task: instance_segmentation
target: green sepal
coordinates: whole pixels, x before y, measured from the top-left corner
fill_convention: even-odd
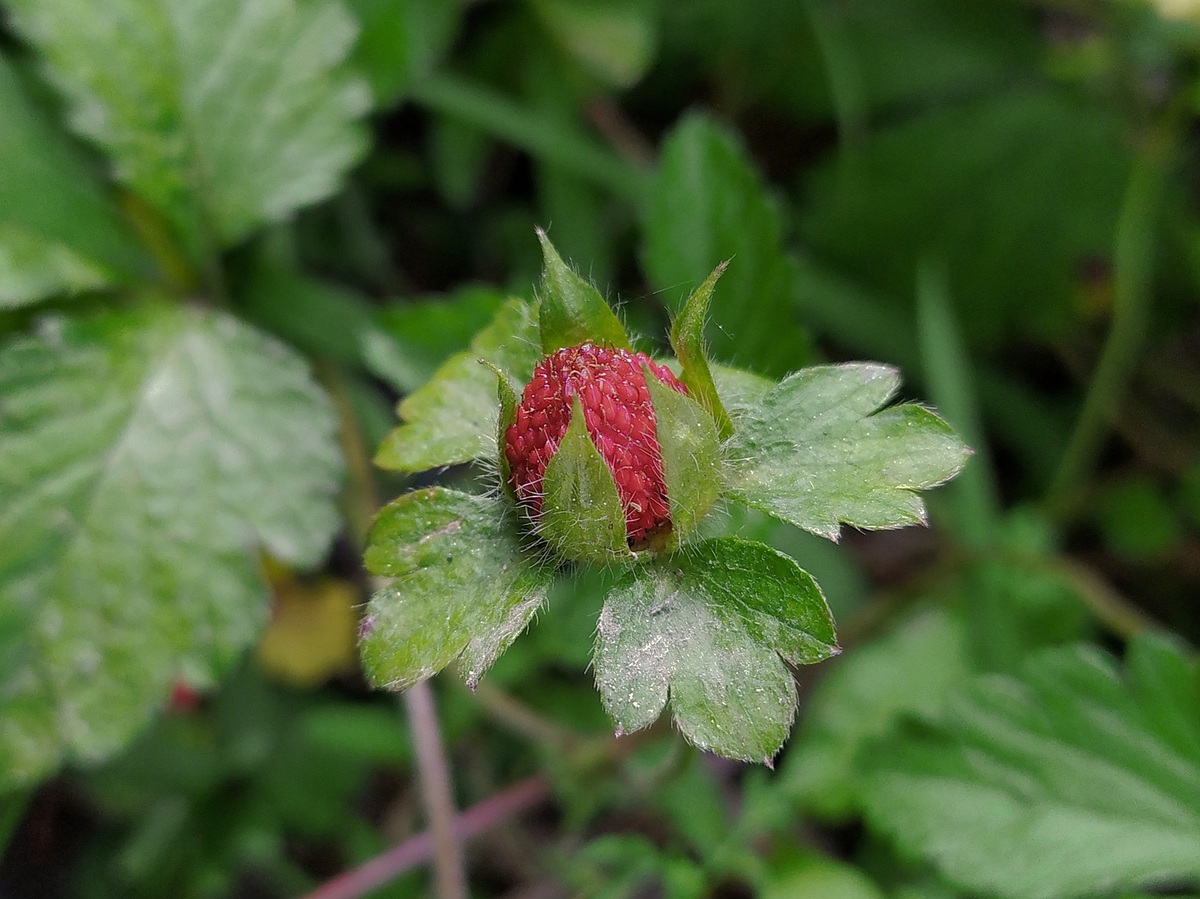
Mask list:
[[[407,493],[382,509],[369,535],[364,565],[374,574],[396,579],[373,596],[362,626],[361,651],[364,669],[372,684],[394,690],[405,690],[458,660],[465,680],[471,688],[529,621],[545,599],[554,577],[553,565],[540,564],[522,549],[519,530],[509,504],[498,497],[473,495],[438,487]]]
[[[519,397],[515,388],[505,372],[487,360],[480,360],[481,364],[492,370],[497,375],[497,397],[499,404],[499,410],[497,434],[497,460],[502,483],[502,488],[509,497],[515,500],[515,493],[511,484],[511,467],[505,451],[507,431],[515,421]]]
[[[537,234],[543,249],[545,267],[538,295],[541,305],[539,322],[543,353],[548,355],[560,349],[590,342],[619,349],[633,350],[628,337],[620,321],[607,303],[592,284],[583,279],[562,260],[543,230],[539,228]]]
[[[538,534],[562,556],[569,559],[604,564],[632,561],[635,557],[628,547],[624,512],[613,475],[587,431],[583,409],[579,397],[574,397],[570,423],[543,475],[543,509],[536,523]]]
[[[728,262],[721,262],[704,282],[691,293],[679,314],[671,324],[670,343],[683,368],[683,381],[691,394],[707,411],[715,423],[719,439],[724,440],[733,433],[733,424],[718,394],[704,349],[703,330],[712,294],[717,282],[727,267]]]
[[[605,709],[616,723],[618,735],[646,727],[657,718],[670,699],[674,721],[686,738],[701,748],[746,761],[768,762],[787,738],[795,712],[797,691],[788,665],[817,663],[839,652],[830,613],[817,583],[789,557],[763,544],[731,538],[708,539],[653,564],[634,567],[617,581],[607,598],[598,623],[594,663],[596,681]]]
[[[672,524],[672,544],[676,545],[693,533],[699,523],[712,507],[720,493],[722,468],[720,442],[714,420],[699,403],[660,382],[647,367],[642,366],[656,418],[656,434],[660,450]]]

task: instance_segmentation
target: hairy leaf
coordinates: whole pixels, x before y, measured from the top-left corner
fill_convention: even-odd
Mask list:
[[[760,544],[729,538],[706,540],[660,564],[637,567],[619,581],[607,599],[599,621],[595,654],[596,680],[606,709],[624,733],[652,724],[670,699],[674,719],[685,736],[697,745],[733,758],[759,762],[770,759],[784,743],[795,712],[796,690],[785,661],[798,665],[822,661],[837,652],[832,620],[818,585],[791,558]]]
[[[0,782],[26,781],[47,772],[63,756],[93,760],[114,751],[142,727],[178,677],[197,683],[213,678],[256,633],[266,614],[266,594],[254,550],[260,547],[279,558],[304,565],[317,562],[338,522],[333,498],[341,468],[329,405],[296,353],[224,315],[181,309],[141,308],[73,322],[51,321],[37,337],[16,340],[0,350],[0,603],[18,616],[17,643],[0,649],[18,673],[0,682]]]
[[[893,397],[900,383],[895,369],[877,364],[856,363],[808,368],[791,375],[764,395],[760,403],[742,410],[730,455],[732,463],[730,498],[835,541],[838,537],[840,522],[861,528],[890,528],[925,522],[924,504],[916,492],[947,481],[961,469],[970,453],[949,427],[931,411],[910,403],[878,410]]]
[[[870,819],[908,851],[925,855],[969,891],[1023,899],[1058,899],[1200,878],[1200,687],[1200,673],[1196,661],[1158,636],[1144,636],[1131,643],[1124,675],[1107,655],[1088,646],[1048,650],[1030,659],[1020,676],[984,676],[949,703],[943,715],[900,728],[873,749],[863,793]]]
[[[506,501],[439,488],[430,488],[405,494],[382,510],[371,532],[365,562],[371,572],[396,579],[372,598],[364,624],[361,648],[364,667],[373,684],[400,691],[431,676],[459,658],[467,681],[472,687],[525,626],[544,600],[553,578],[553,567],[537,564],[521,548],[515,519]]]
[[[119,178],[166,215],[193,256],[210,255],[214,244],[234,243],[260,224],[284,219],[297,208],[328,196],[365,147],[364,134],[356,123],[371,102],[368,86],[340,69],[356,37],[356,22],[336,0],[13,0],[9,4],[17,28],[43,52],[54,80],[68,99],[71,126],[106,149]]]
[[[377,453],[376,463],[386,468],[414,472],[491,457],[497,453],[498,407],[496,395],[496,372],[480,362],[488,362],[523,388],[540,358],[536,308],[516,299],[502,306],[490,324],[476,336],[468,350],[455,354],[441,366],[431,381],[400,403],[399,415],[405,421],[387,437]]]

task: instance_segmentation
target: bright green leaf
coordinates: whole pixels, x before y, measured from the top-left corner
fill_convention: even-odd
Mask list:
[[[44,259],[30,272],[18,267],[16,277],[44,281],[46,254],[58,258],[51,268],[54,282],[62,282],[64,255],[77,254],[81,260],[67,264],[68,271],[77,273],[67,278],[67,287],[78,281],[78,266],[102,265],[122,274],[147,274],[150,268],[145,256],[125,226],[114,204],[109,201],[99,177],[61,134],[48,124],[30,101],[4,56],[0,53],[0,230],[0,252],[24,260],[26,244],[42,247],[33,251]],[[18,290],[10,286],[0,293],[36,300],[28,286]],[[12,299],[0,305],[15,305]]]
[[[613,475],[588,433],[581,401],[575,396],[569,425],[545,470],[542,481],[543,507],[536,524],[538,534],[564,557],[602,564],[631,560],[633,556],[627,545],[625,515]]]
[[[68,100],[71,126],[107,150],[118,177],[167,216],[193,257],[212,254],[213,244],[234,243],[265,222],[283,220],[297,208],[330,195],[344,172],[364,152],[366,136],[356,123],[371,102],[366,84],[340,69],[356,37],[356,21],[334,0],[14,0],[8,4],[18,30],[43,52],[54,80]]]
[[[546,28],[571,56],[575,57],[595,76],[617,87],[630,87],[645,73],[652,61],[656,36],[654,3],[644,0],[534,0],[533,6]]]
[[[726,538],[707,540],[658,564],[634,568],[618,582],[606,601],[599,622],[595,655],[596,680],[604,705],[622,733],[652,724],[670,699],[674,720],[686,737],[696,745],[733,758],[758,762],[770,759],[784,743],[795,712],[796,694],[792,676],[783,660],[796,665],[818,662],[837,653],[832,619],[817,584],[788,557],[761,544]]]
[[[653,193],[646,212],[643,264],[653,284],[662,291],[673,291],[724,258],[734,261],[712,293],[710,343],[715,357],[779,377],[804,363],[809,355],[808,339],[800,318],[798,265],[783,249],[784,232],[779,209],[735,137],[706,118],[695,114],[686,116],[665,141]]]
[[[464,677],[472,687],[524,627],[545,599],[553,577],[553,568],[535,563],[522,549],[516,519],[506,501],[439,488],[430,488],[405,494],[382,510],[370,535],[364,562],[372,573],[396,579],[372,598],[365,621],[361,648],[365,670],[375,685],[401,691],[431,676],[456,660],[461,660]]]
[[[18,644],[0,648],[0,657],[20,673],[0,682],[0,785],[37,778],[63,758],[96,759],[113,752],[142,727],[179,677],[198,684],[215,677],[254,636],[266,616],[267,598],[254,549],[259,546],[280,559],[299,564],[315,563],[339,522],[333,500],[341,468],[331,408],[296,353],[227,316],[181,308],[140,308],[77,321],[49,320],[39,336],[14,340],[0,351],[0,601],[21,619]]]
[[[733,426],[718,394],[705,352],[703,330],[713,290],[727,266],[723,262],[710,275],[687,299],[682,309],[673,321],[670,333],[671,345],[683,368],[683,380],[692,396],[698,400],[710,414],[716,424],[719,438],[724,440],[732,434]]]
[[[788,793],[800,801],[805,809],[827,818],[844,819],[859,810],[862,773],[856,759],[860,750],[871,739],[883,734],[903,711],[933,712],[940,708],[947,693],[970,677],[970,665],[966,634],[959,617],[939,608],[920,612],[883,637],[836,660],[812,696],[782,769],[781,779]]]
[[[100,287],[106,284],[108,279],[103,271],[60,244],[49,243],[21,228],[0,222],[0,308],[19,306],[62,294],[69,294]]]
[[[513,299],[500,308],[493,320],[472,342],[469,350],[455,354],[441,366],[430,382],[399,404],[399,415],[405,421],[386,438],[375,459],[382,467],[410,472],[416,472],[495,456],[498,410],[495,373],[479,362],[488,361],[517,384],[525,385],[541,356],[539,351],[536,309],[521,301]]]
[[[911,403],[878,410],[894,396],[900,381],[894,368],[874,364],[858,363],[807,368],[791,375],[765,395],[758,406],[745,410],[738,422],[731,457],[730,498],[835,541],[839,535],[839,521],[859,528],[890,528],[925,522],[924,504],[916,492],[936,486],[954,476],[965,463],[970,453],[947,425],[931,411]]]
[[[1091,647],[1056,648],[1032,657],[1019,676],[984,676],[949,703],[940,717],[903,726],[874,748],[862,793],[870,820],[906,851],[926,856],[969,891],[1023,899],[1060,899],[1200,878],[1200,675],[1196,661],[1158,636],[1144,636],[1131,643],[1124,676],[1110,657]]]
[[[697,402],[661,383],[647,367],[643,366],[646,382],[655,411],[656,434],[660,449],[674,535],[676,539],[683,540],[692,534],[716,501],[720,493],[722,464],[720,443],[713,420]]]
[[[538,292],[540,304],[540,326],[542,351],[547,355],[561,348],[573,346],[588,342],[628,350],[632,347],[620,321],[593,285],[583,279],[562,260],[544,232],[539,229],[537,233],[542,245],[545,261],[543,276]]]

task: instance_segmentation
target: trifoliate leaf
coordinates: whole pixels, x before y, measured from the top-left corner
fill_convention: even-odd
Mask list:
[[[661,383],[647,367],[643,366],[645,381],[655,410],[657,439],[659,444],[674,537],[677,541],[689,537],[716,501],[720,493],[722,464],[720,444],[714,422],[700,404]]]
[[[631,732],[653,723],[670,699],[674,720],[686,737],[696,745],[733,758],[758,762],[772,758],[785,740],[795,713],[796,695],[793,678],[784,661],[797,665],[818,662],[837,653],[832,619],[818,586],[792,559],[764,545],[731,538],[709,539],[660,563],[633,568],[611,591],[600,617],[595,654],[596,680],[604,705],[620,731]]]
[[[632,349],[627,335],[620,321],[593,285],[582,278],[563,261],[544,232],[539,229],[537,233],[542,246],[545,262],[543,277],[539,287],[541,344],[543,353],[549,354],[561,348],[574,346],[587,342],[628,350]]]
[[[398,414],[405,421],[386,438],[377,454],[376,463],[384,467],[412,473],[492,456],[496,453],[497,418],[496,373],[479,362],[488,362],[516,383],[525,385],[540,357],[536,308],[516,299],[503,305],[490,324],[473,339],[469,350],[458,353],[445,362],[430,382],[400,403]]]
[[[553,578],[553,568],[539,564],[521,549],[516,521],[508,502],[437,487],[405,494],[382,510],[371,532],[364,562],[372,573],[397,579],[372,597],[364,623],[361,650],[367,675],[376,685],[400,691],[426,679],[459,658],[467,683],[473,686],[525,626],[543,602]]]
[[[29,244],[41,246],[38,256],[70,254],[80,259],[67,267],[74,272],[81,265],[103,267],[105,271],[130,275],[146,275],[151,270],[147,258],[125,226],[115,205],[109,201],[99,176],[73,148],[65,135],[53,129],[26,95],[13,70],[0,53],[0,226],[5,232],[0,238],[4,253],[24,259],[28,253],[19,247]],[[9,295],[7,306],[48,295],[48,289],[14,289],[11,285],[0,293]],[[33,266],[33,278],[41,286],[45,275],[44,263]],[[32,273],[23,265],[12,270],[18,278],[30,279]],[[62,261],[53,265],[54,282],[62,282]],[[68,288],[78,280],[73,276],[66,279]],[[16,238],[20,245],[9,245]]]
[[[0,647],[0,658],[16,659],[16,675],[0,681],[0,786],[39,777],[65,757],[95,760],[117,749],[144,725],[178,677],[197,684],[212,679],[252,639],[266,616],[266,594],[254,550],[259,545],[281,560],[310,565],[321,556],[339,520],[333,502],[341,467],[330,406],[296,353],[225,315],[178,308],[140,308],[77,321],[48,321],[39,336],[14,340],[0,351],[0,600],[21,619],[16,646]]]
[[[862,793],[870,820],[909,852],[924,855],[970,892],[1023,899],[1060,899],[1113,893],[1120,889],[1200,879],[1200,671],[1195,660],[1157,636],[1143,636],[1130,645],[1124,676],[1109,656],[1091,647],[1052,649],[1031,658],[1020,676],[986,676],[954,698],[939,717],[903,726],[872,749]]]
[[[633,555],[628,547],[624,512],[613,474],[589,435],[580,398],[575,395],[569,425],[545,470],[542,481],[543,505],[536,522],[537,533],[563,557],[602,565],[631,560]]]
[[[367,144],[357,121],[371,103],[367,85],[340,68],[356,39],[356,21],[334,0],[15,0],[8,4],[18,30],[42,51],[52,76],[67,98],[71,126],[107,150],[119,178],[167,216],[193,257],[211,254],[212,245],[236,242],[262,223],[282,220],[299,207],[328,196]]]
[[[836,541],[840,522],[860,528],[894,528],[925,521],[924,505],[917,492],[947,481],[963,467],[970,453],[945,422],[923,406],[904,404],[877,411],[895,395],[900,381],[894,368],[875,364],[855,363],[804,369],[788,377],[764,396],[759,404],[742,410],[730,454],[729,498]]]
[[[713,290],[727,266],[722,262],[688,298],[680,312],[672,322],[669,341],[683,368],[682,380],[688,388],[690,395],[697,399],[714,419],[720,440],[726,439],[732,434],[733,426],[717,392],[705,352],[703,330]]]
[[[688,115],[675,128],[665,142],[652,196],[646,210],[644,267],[653,284],[661,291],[673,292],[722,259],[735,261],[713,291],[709,337],[715,358],[751,367],[760,372],[778,377],[806,362],[810,352],[806,333],[800,322],[798,264],[784,249],[782,219],[776,200],[770,195],[735,136],[701,115]]]

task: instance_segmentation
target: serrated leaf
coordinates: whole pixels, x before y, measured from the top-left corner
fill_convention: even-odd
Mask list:
[[[807,703],[805,713],[781,770],[781,786],[806,809],[823,817],[841,820],[858,811],[862,787],[862,772],[856,756],[865,744],[884,733],[903,712],[936,712],[948,693],[969,678],[971,672],[967,639],[961,618],[937,607],[915,615],[888,634],[834,662]]]
[[[633,555],[628,547],[624,512],[614,477],[588,433],[580,397],[575,395],[569,424],[553,456],[547,465],[542,479],[543,505],[536,522],[537,533],[563,557],[602,565],[632,560]]]
[[[870,819],[906,851],[923,855],[970,891],[1023,899],[1062,899],[1200,878],[1200,690],[1198,663],[1159,636],[1143,636],[1131,643],[1124,677],[1109,656],[1091,647],[1056,648],[1032,657],[1020,675],[983,677],[956,697],[937,718],[908,724],[874,747],[863,791]]]
[[[673,292],[721,259],[732,259],[734,263],[712,292],[710,343],[715,358],[739,363],[778,377],[804,363],[809,356],[808,337],[800,322],[798,265],[784,250],[782,218],[776,200],[771,196],[735,136],[701,115],[689,114],[677,125],[664,143],[654,190],[645,215],[643,265],[655,288]]]
[[[623,326],[607,303],[592,284],[584,280],[563,261],[544,232],[539,229],[537,234],[542,246],[545,263],[542,280],[538,290],[540,305],[540,328],[542,351],[547,355],[561,348],[574,346],[587,342],[628,350],[632,348]]]
[[[40,336],[19,339],[0,349],[0,605],[15,608],[22,621],[19,645],[0,648],[0,658],[14,659],[18,675],[0,683],[0,784],[33,780],[63,758],[95,760],[117,749],[144,725],[179,676],[197,684],[213,679],[254,636],[266,615],[266,593],[253,549],[259,545],[281,560],[311,565],[323,552],[339,520],[333,501],[341,469],[331,408],[296,353],[225,315],[178,308],[140,308],[76,321],[48,320]]]
[[[341,68],[356,36],[357,24],[336,0],[14,0],[8,4],[18,30],[42,51],[54,80],[68,100],[70,125],[106,150],[120,179],[166,215],[194,259],[211,253],[213,243],[232,244],[265,222],[281,221],[296,209],[332,194],[344,172],[365,150],[365,135],[356,122],[370,105],[368,86]]]
[[[404,423],[386,437],[374,461],[383,467],[411,473],[493,456],[497,451],[498,406],[496,399],[496,374],[480,363],[481,359],[503,372],[515,383],[526,384],[540,358],[536,308],[518,300],[511,300],[502,306],[490,324],[474,338],[468,351],[457,353],[441,366],[430,382],[401,402],[398,412]]]
[[[729,498],[830,539],[838,539],[839,522],[866,529],[899,527],[925,522],[925,507],[917,492],[951,479],[964,465],[970,453],[949,427],[930,410],[909,403],[878,410],[897,393],[899,374],[888,366],[866,363],[851,364],[812,367],[793,374],[767,393],[759,405],[743,410],[730,454]]]
[[[32,241],[46,248],[40,252],[78,254],[84,266],[102,265],[108,273],[146,275],[151,269],[146,257],[125,226],[114,204],[107,197],[101,180],[64,136],[56,131],[30,101],[5,57],[0,53],[0,227],[14,230],[20,242]],[[7,294],[36,300],[38,291],[10,289]],[[5,252],[23,257],[23,252],[10,246]],[[13,235],[0,238],[7,244]],[[54,265],[58,275],[62,265]]]
[[[471,495],[436,487],[405,494],[382,510],[370,535],[364,562],[372,573],[397,579],[372,597],[364,625],[361,651],[367,675],[376,685],[400,691],[435,674],[455,660],[461,660],[464,677],[472,687],[525,626],[544,601],[553,579],[553,567],[535,563],[521,548],[517,523],[507,504],[499,499]]]
[[[50,243],[19,227],[0,222],[0,308],[12,308],[62,294],[70,294],[103,286],[108,282],[108,276],[98,267],[90,263],[62,245]]]
[[[692,396],[698,400],[710,414],[716,424],[719,438],[724,440],[732,434],[733,426],[718,394],[705,352],[703,331],[713,290],[726,268],[726,263],[721,263],[710,275],[686,300],[683,307],[672,323],[670,334],[671,345],[684,370],[682,378]]]
[[[656,420],[656,433],[661,455],[674,539],[679,542],[690,536],[715,503],[720,493],[722,465],[721,448],[714,422],[700,404],[661,383],[646,366],[642,366],[645,380],[654,408]]]
[[[599,621],[595,654],[596,682],[606,709],[622,732],[634,731],[653,723],[670,699],[675,722],[691,743],[730,757],[759,763],[772,757],[784,743],[795,712],[796,694],[792,676],[783,660],[796,665],[818,662],[837,653],[832,619],[818,586],[792,559],[763,545],[731,538],[705,540],[659,564],[634,568],[617,583],[606,601]]]

